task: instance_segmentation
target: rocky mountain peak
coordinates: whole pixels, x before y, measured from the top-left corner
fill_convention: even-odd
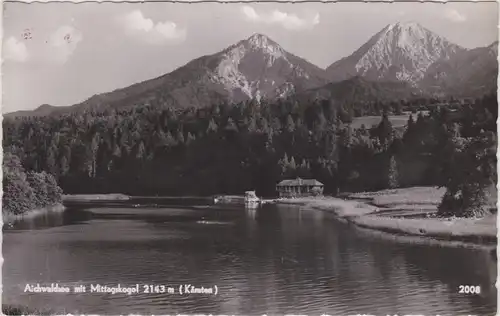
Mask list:
[[[273,58],[285,57],[286,53],[283,48],[269,37],[260,33],[256,33],[248,38],[239,42],[233,49],[236,49],[240,51],[243,50],[246,52],[253,52],[258,51],[264,54],[269,55],[275,57]]]
[[[268,46],[277,46],[279,45],[267,36],[263,34],[257,33],[256,33],[251,36],[245,40],[247,43],[253,47],[258,48],[264,48]]]
[[[423,29],[425,28],[418,23],[414,21],[407,21],[405,22],[398,22],[390,24],[386,27],[389,29],[393,29],[410,30],[416,30]]]
[[[360,75],[373,80],[403,81],[415,85],[423,78],[428,67],[438,60],[450,58],[456,54],[465,50],[459,46],[451,43],[443,37],[434,33],[414,21],[400,22],[388,25],[350,56],[331,65],[327,70],[333,80],[341,80],[356,75]]]
[[[297,89],[296,84],[299,80],[303,86],[303,80],[308,80],[312,77],[317,77],[317,72],[324,72],[315,66],[287,52],[278,44],[267,36],[260,33],[256,33],[246,39],[240,41],[217,54],[218,63],[210,75],[211,81],[222,85],[227,92],[228,90],[233,100],[242,100],[250,98],[273,97],[277,95],[285,95]]]

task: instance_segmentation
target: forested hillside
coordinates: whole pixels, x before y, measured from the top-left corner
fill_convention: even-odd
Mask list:
[[[45,171],[54,175],[66,193],[103,193],[118,192],[137,195],[181,195],[240,194],[245,190],[256,189],[259,195],[274,196],[277,181],[290,177],[313,177],[325,183],[327,194],[342,191],[376,190],[390,187],[420,185],[446,185],[454,199],[458,199],[456,191],[473,190],[472,186],[464,187],[468,181],[474,181],[474,188],[490,185],[496,178],[496,126],[497,108],[496,95],[494,94],[461,106],[459,110],[451,110],[445,105],[428,106],[430,111],[428,115],[420,113],[415,121],[409,115],[408,126],[404,131],[394,130],[386,114],[401,108],[401,104],[379,104],[372,109],[382,112],[380,124],[374,127],[351,128],[349,122],[351,118],[345,109],[327,101],[301,103],[290,100],[270,103],[245,102],[237,105],[219,104],[208,108],[177,110],[167,108],[139,107],[119,112],[71,114],[61,117],[41,117],[6,119],[3,125],[5,151],[19,156],[26,171]]]

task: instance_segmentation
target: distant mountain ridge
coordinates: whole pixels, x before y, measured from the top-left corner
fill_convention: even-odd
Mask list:
[[[62,108],[60,112],[88,109],[98,109],[106,106],[112,108],[157,103],[180,108],[191,106],[199,107],[222,101],[239,102],[250,99],[285,97],[298,91],[327,84],[328,80],[324,70],[301,58],[287,52],[273,40],[262,34],[255,34],[250,37],[235,44],[215,54],[200,57],[178,68],[172,72],[162,76],[107,93],[95,95],[83,102],[70,107]]]
[[[8,117],[11,116],[45,116],[50,115],[56,112],[61,110],[63,108],[68,108],[66,107],[61,107],[53,106],[48,104],[44,104],[33,110],[24,110],[12,112],[5,114],[4,115]]]
[[[343,88],[362,93],[362,99],[387,99],[429,94],[436,95],[479,96],[494,89],[498,72],[497,53],[497,44],[474,49],[465,49],[426,29],[414,22],[391,24],[382,29],[351,55],[341,59],[324,69],[286,51],[277,43],[263,34],[255,34],[214,54],[197,58],[165,75],[106,93],[96,95],[76,105],[65,107],[55,107],[10,113],[5,116],[48,115],[70,111],[99,110],[146,105],[161,105],[178,108],[207,106],[219,102],[239,102],[251,99],[262,99],[285,98],[295,94],[309,97],[357,99],[339,91]]]
[[[488,46],[472,49],[464,51],[448,60],[440,60],[431,65],[428,70],[424,79],[425,84],[424,88],[429,91],[436,90],[443,90],[457,97],[484,94],[497,89],[498,65],[498,41]]]

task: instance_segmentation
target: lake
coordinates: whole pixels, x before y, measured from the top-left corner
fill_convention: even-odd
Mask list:
[[[141,314],[165,314],[186,313],[257,315],[269,314],[346,315],[361,314],[496,315],[496,263],[486,250],[411,244],[380,238],[376,235],[340,222],[328,213],[291,206],[266,205],[256,210],[245,210],[242,206],[174,205],[132,207],[131,201],[97,205],[72,205],[64,213],[52,214],[16,223],[13,228],[4,228],[3,303],[27,306],[56,313]],[[85,287],[86,293],[24,293],[26,284],[36,285],[46,286],[57,282],[59,287]],[[90,292],[91,286],[103,286],[140,287],[140,294]],[[190,284],[195,287],[217,289],[217,294],[178,293]],[[459,294],[459,285],[480,285],[481,294]],[[153,285],[151,293],[144,293],[143,285]],[[169,287],[175,293],[165,293]]]

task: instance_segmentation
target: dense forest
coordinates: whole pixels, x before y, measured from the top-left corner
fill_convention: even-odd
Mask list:
[[[40,172],[30,171],[26,173],[18,157],[6,151],[3,157],[3,185],[2,208],[3,213],[10,214],[20,214],[30,210],[50,206],[61,203],[62,189],[58,186],[54,176],[44,171]]]
[[[254,189],[262,196],[275,196],[275,184],[282,179],[292,177],[315,178],[325,184],[325,194],[336,194],[341,191],[360,191],[420,185],[445,185],[448,191],[443,201],[442,213],[451,208],[466,215],[483,210],[489,189],[496,183],[496,137],[497,99],[494,93],[477,100],[422,100],[410,102],[373,103],[347,106],[319,100],[310,101],[284,100],[255,102],[251,101],[233,105],[223,103],[204,108],[175,109],[152,105],[125,109],[108,109],[103,112],[90,111],[53,116],[5,119],[3,123],[3,148],[12,157],[18,157],[24,169],[47,177],[52,174],[66,193],[123,193],[135,195],[192,195],[237,194]],[[353,129],[349,122],[358,115],[381,115],[379,124]],[[388,115],[404,113],[409,116],[406,128],[393,128]]]

